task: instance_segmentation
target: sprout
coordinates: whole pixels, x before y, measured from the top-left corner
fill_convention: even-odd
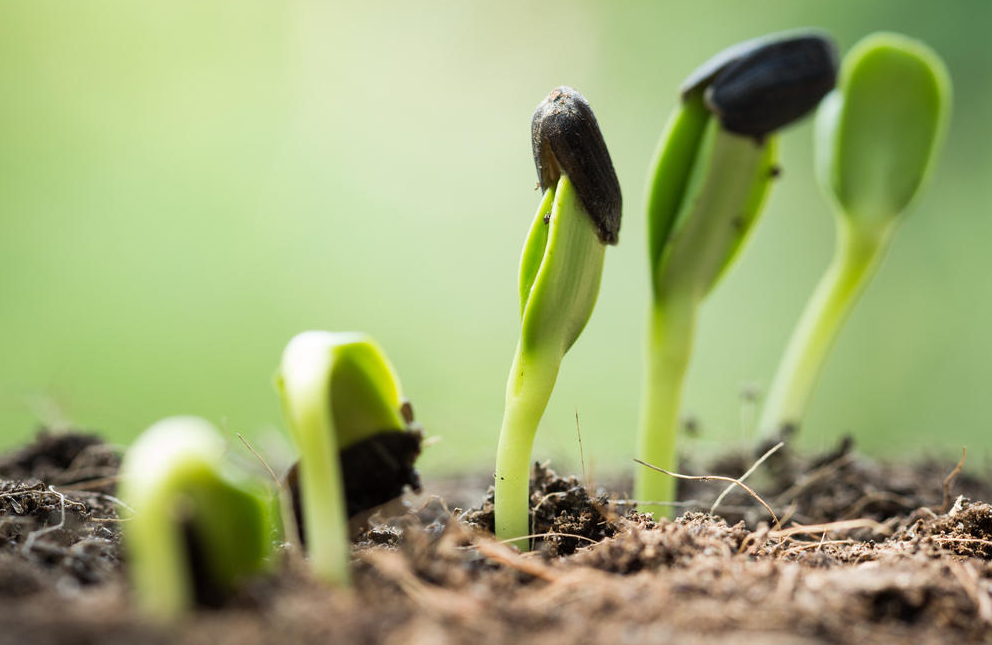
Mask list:
[[[642,461],[667,469],[675,469],[677,424],[683,381],[690,355],[698,306],[732,263],[759,215],[771,180],[777,175],[775,131],[808,113],[835,84],[836,58],[832,42],[819,34],[793,33],[768,36],[731,47],[701,66],[682,86],[682,100],[663,133],[650,177],[647,205],[649,253],[653,292],[649,323],[647,362],[640,423],[639,454]],[[672,478],[641,468],[635,474],[635,499],[665,503],[675,497]],[[649,503],[640,505],[643,512],[664,513],[663,505]]]
[[[122,465],[121,497],[135,514],[124,526],[124,539],[129,559],[128,567],[139,603],[149,614],[161,618],[172,618],[196,604],[219,605],[241,579],[262,570],[271,551],[276,523],[273,499],[267,490],[236,473],[223,460],[226,444],[213,425],[197,417],[174,417],[160,421],[147,430],[127,452]]]
[[[290,485],[297,489],[293,504],[298,510],[296,520],[316,575],[333,584],[348,584],[350,579],[347,517],[398,497],[406,484],[419,490],[419,480],[412,464],[420,452],[421,434],[412,424],[412,410],[401,396],[398,378],[381,348],[369,337],[362,333],[310,331],[295,336],[285,348],[276,381],[291,434],[301,455],[297,470],[291,471]]]
[[[817,113],[815,133],[815,161],[819,182],[836,208],[837,242],[832,262],[811,297],[790,340],[771,387],[760,425],[764,432],[789,432],[801,424],[814,385],[844,321],[883,259],[901,216],[920,193],[920,188],[929,173],[947,125],[951,93],[950,81],[940,57],[924,44],[896,34],[873,34],[856,45],[844,59],[838,89],[827,96]]]
[[[621,199],[619,185],[606,145],[590,106],[582,95],[570,87],[558,87],[536,108],[532,120],[532,142],[535,165],[544,195],[531,226],[520,261],[519,280],[521,317],[521,334],[507,385],[504,417],[498,446],[495,485],[495,534],[502,540],[529,535],[529,467],[531,450],[538,425],[554,387],[561,360],[579,336],[590,317],[597,299],[606,244],[616,244],[620,225]],[[520,540],[515,543],[524,550],[530,547],[528,541]]]

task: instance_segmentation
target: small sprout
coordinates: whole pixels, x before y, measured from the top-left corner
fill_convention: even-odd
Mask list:
[[[291,434],[300,454],[300,462],[289,474],[297,525],[315,573],[327,582],[344,585],[350,583],[349,562],[348,518],[400,496],[407,485],[419,490],[419,479],[413,465],[420,451],[421,434],[413,419],[412,406],[401,395],[398,378],[381,348],[369,337],[362,333],[310,331],[295,336],[285,348],[276,381]]]
[[[917,196],[934,163],[947,124],[952,90],[946,68],[936,53],[922,43],[897,34],[881,33],[866,37],[852,49],[843,61],[838,88],[826,98],[817,113],[814,139],[816,170],[820,183],[836,210],[837,242],[834,258],[810,299],[791,338],[770,389],[760,425],[763,432],[772,433],[795,430],[802,422],[813,388],[844,321],[885,256],[901,217]]]
[[[212,425],[197,417],[174,417],[160,421],[144,432],[125,455],[121,469],[121,498],[135,513],[124,525],[124,540],[129,560],[128,567],[138,601],[147,613],[161,619],[173,618],[197,605],[219,605],[241,580],[265,568],[277,527],[274,499],[264,487],[248,480],[223,460],[227,444]]]
[[[833,43],[821,34],[791,32],[748,41],[723,51],[691,74],[682,88],[682,99],[663,133],[650,177],[647,205],[648,235],[653,298],[650,314],[646,371],[640,423],[639,459],[668,470],[676,470],[676,441],[682,385],[690,356],[698,306],[732,264],[759,216],[772,179],[781,172],[777,163],[777,131],[808,113],[832,87],[837,70]],[[635,472],[635,498],[647,502],[667,502],[674,498],[674,480],[646,468]],[[643,512],[665,514],[665,506],[650,503],[640,505]]]
[[[498,446],[495,483],[495,521],[497,538],[512,539],[529,534],[529,492],[530,456],[536,431],[555,384],[562,358],[584,329],[592,313],[598,294],[606,244],[616,244],[620,225],[621,199],[619,184],[599,126],[585,98],[572,88],[558,87],[535,110],[532,121],[532,138],[535,164],[544,195],[530,229],[521,258],[519,277],[521,334],[507,386],[504,418]],[[524,551],[530,546],[527,539],[515,542]]]

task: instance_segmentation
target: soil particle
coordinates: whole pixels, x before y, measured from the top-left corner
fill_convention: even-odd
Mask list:
[[[570,555],[581,547],[598,542],[617,533],[620,514],[607,492],[598,490],[594,495],[574,477],[561,478],[550,468],[548,463],[535,463],[531,472],[530,503],[532,511],[532,534],[536,536],[534,546],[549,556]],[[472,526],[491,533],[494,529],[494,488],[490,486],[481,507],[465,514],[462,519]]]
[[[908,514],[922,507],[940,508],[944,497],[944,480],[954,465],[932,459],[913,463],[880,463],[869,460],[855,452],[853,441],[846,437],[833,449],[821,454],[802,454],[787,444],[772,454],[747,482],[779,513],[783,523],[793,521],[805,524],[816,524],[854,518],[866,518],[882,521]],[[730,452],[703,466],[684,464],[683,472],[741,477],[775,442],[767,442],[753,451]],[[746,494],[735,487],[715,510],[730,523],[744,519],[751,527],[768,518],[767,513]],[[694,481],[679,481],[679,499],[688,500],[685,509],[707,511],[726,484]],[[962,473],[954,478],[954,491],[974,499],[992,499],[992,485],[988,478]]]
[[[0,479],[20,480],[35,479],[52,485],[63,486],[87,482],[86,490],[108,492],[114,487],[114,479],[120,464],[120,455],[118,450],[95,435],[74,433],[58,434],[42,431],[36,437],[34,442],[14,452],[0,456]]]
[[[111,579],[119,568],[119,539],[117,509],[113,498],[103,493],[88,491],[60,491],[37,480],[22,482],[0,480],[0,563],[6,564],[0,570],[0,596],[23,593],[23,588],[16,582],[32,575],[37,583],[47,579],[59,584],[94,584]],[[29,569],[10,564],[16,560],[36,565]],[[8,580],[8,569],[14,572],[15,580]]]
[[[524,555],[492,538],[492,499],[465,513],[433,497],[395,517],[375,516],[353,546],[354,588],[350,592],[326,587],[311,578],[298,551],[283,548],[271,575],[251,580],[219,608],[201,611],[172,625],[154,625],[135,613],[124,574],[113,489],[91,489],[79,472],[81,454],[114,454],[72,435],[40,439],[33,447],[52,456],[32,455],[28,448],[0,461],[0,576],[0,645],[41,643],[244,645],[315,643],[453,644],[530,643],[573,645],[588,643],[771,644],[992,643],[992,510],[987,479],[963,477],[953,484],[954,502],[943,508],[943,481],[953,464],[920,467],[876,465],[844,449],[819,459],[791,453],[749,482],[783,519],[781,528],[772,524],[758,502],[735,493],[713,516],[699,510],[656,522],[632,512],[602,492],[588,493],[575,478],[559,478],[545,466],[538,466],[531,500],[536,512],[535,533],[543,533],[535,551]],[[723,486],[692,484],[698,508],[708,508]],[[740,475],[749,465],[747,457],[718,474]]]

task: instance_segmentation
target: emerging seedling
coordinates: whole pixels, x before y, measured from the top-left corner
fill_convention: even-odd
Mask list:
[[[675,469],[677,425],[683,381],[691,352],[697,308],[731,264],[759,216],[770,182],[776,175],[777,130],[806,115],[835,84],[836,58],[833,43],[822,35],[810,33],[779,34],[742,43],[721,52],[690,75],[682,88],[682,99],[664,130],[649,180],[647,215],[653,302],[650,310],[647,358],[640,424],[639,455],[642,461],[670,470]],[[642,467],[635,473],[635,499],[663,503],[674,498],[674,479]],[[639,506],[641,511],[664,515],[665,506],[650,503]]]
[[[616,244],[621,218],[621,197],[619,184],[603,137],[586,98],[570,87],[558,87],[537,107],[532,118],[532,144],[534,160],[543,196],[524,245],[519,272],[521,334],[507,385],[504,417],[498,447],[495,482],[495,533],[500,540],[529,535],[529,492],[530,456],[537,428],[553,389],[562,359],[590,319],[598,294],[606,244]],[[529,540],[517,540],[516,545],[525,550],[529,548]]]
[[[815,132],[815,160],[818,179],[836,211],[837,241],[833,260],[810,299],[791,338],[770,390],[760,427],[770,433],[791,431],[799,426],[828,353],[850,311],[884,257],[903,213],[916,197],[932,167],[947,124],[951,95],[949,76],[939,56],[923,43],[896,34],[880,33],[869,36],[856,45],[844,59],[838,88],[827,97],[817,112]]]
[[[369,337],[362,333],[310,331],[295,336],[285,348],[276,381],[291,434],[301,456],[289,479],[295,493],[296,518],[314,573],[332,584],[348,584],[350,548],[346,518],[400,496],[406,484],[419,490],[419,479],[413,465],[420,451],[421,433],[413,424],[410,405],[402,398],[398,378],[381,348]]]
[[[148,614],[165,619],[175,617],[197,604],[212,605],[220,603],[240,580],[264,568],[275,536],[276,514],[272,496],[265,488],[239,474],[223,460],[226,444],[212,424],[195,417],[174,417],[160,421],[147,430],[126,453],[121,469],[121,498],[135,513],[123,526],[129,569],[138,602]]]

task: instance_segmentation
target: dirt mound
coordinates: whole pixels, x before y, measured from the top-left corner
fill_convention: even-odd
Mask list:
[[[691,510],[675,520],[651,521],[602,491],[589,493],[575,478],[562,478],[539,465],[531,496],[538,539],[536,551],[523,555],[491,537],[492,499],[465,513],[434,497],[401,516],[375,520],[353,546],[354,590],[332,590],[310,579],[298,552],[282,550],[277,573],[250,582],[220,609],[204,610],[173,625],[151,625],[134,612],[125,577],[113,489],[113,452],[88,438],[45,436],[30,448],[0,459],[0,564],[0,643],[189,643],[247,645],[267,643],[541,643],[545,645],[611,642],[703,644],[890,643],[992,643],[992,511],[988,483],[980,478],[961,478],[949,484],[946,508],[944,481],[953,464],[920,467],[875,465],[847,448],[809,459],[787,451],[748,481],[782,520],[776,525],[758,501],[734,492],[717,510],[722,516]],[[725,484],[693,482],[682,490],[707,509]],[[721,474],[740,475],[754,458],[727,458]]]

